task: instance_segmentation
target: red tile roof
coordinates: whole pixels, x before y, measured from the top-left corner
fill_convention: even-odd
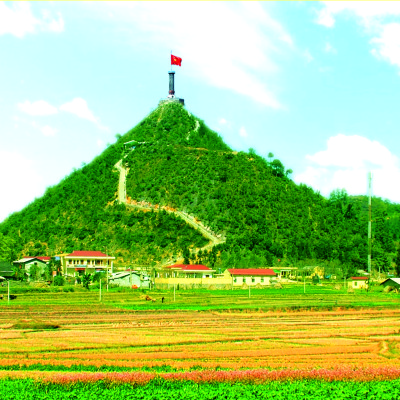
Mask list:
[[[277,274],[271,269],[266,269],[253,268],[249,269],[228,269],[229,273],[232,275],[236,275],[245,276],[243,275],[250,276],[276,276]]]
[[[72,253],[67,255],[66,257],[109,257],[109,256],[99,251],[73,251]]]
[[[37,259],[43,261],[50,261],[51,259],[51,257],[49,256],[25,256],[21,259]]]
[[[37,256],[39,257],[35,257],[35,258],[45,261],[50,261],[51,259],[51,257],[49,256]]]
[[[352,280],[367,280],[370,278],[365,276],[363,277],[351,277]]]
[[[203,265],[189,265],[179,264],[175,264],[175,265],[164,267],[166,268],[175,269],[179,269],[183,271],[210,271],[212,270],[208,267]]]

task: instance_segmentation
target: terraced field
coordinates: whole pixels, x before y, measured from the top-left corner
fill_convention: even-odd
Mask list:
[[[98,382],[110,382],[133,385],[154,385],[158,379],[185,382],[240,382],[266,385],[269,381],[293,379],[303,381],[316,380],[391,380],[400,378],[399,346],[400,338],[400,312],[397,295],[386,296],[368,293],[348,294],[332,292],[327,294],[273,293],[262,291],[252,291],[250,299],[246,291],[217,291],[181,292],[175,295],[175,302],[172,292],[150,292],[156,303],[145,301],[143,292],[105,292],[100,303],[98,292],[50,293],[32,293],[20,294],[8,305],[3,301],[0,305],[0,378],[12,378],[29,386],[26,380],[58,385],[83,384],[94,385]]]

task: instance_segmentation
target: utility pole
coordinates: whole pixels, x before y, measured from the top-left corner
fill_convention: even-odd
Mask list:
[[[99,296],[99,300],[101,303],[102,299],[102,291],[101,276],[100,278],[100,283]]]
[[[8,286],[8,293],[7,291],[8,295],[7,294],[8,298],[8,306],[10,302],[10,291],[9,282],[10,284],[9,280],[7,280]]]
[[[369,196],[368,205],[368,271],[370,277],[371,275],[371,258],[372,236],[372,204],[371,199],[372,193],[372,174],[370,171],[368,174],[368,198]]]

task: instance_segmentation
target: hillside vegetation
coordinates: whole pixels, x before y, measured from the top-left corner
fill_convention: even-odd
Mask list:
[[[335,191],[328,200],[305,185],[296,185],[289,177],[290,173],[279,160],[266,160],[251,150],[247,153],[232,151],[219,136],[179,104],[166,104],[159,107],[125,135],[117,135],[117,141],[89,164],[71,174],[23,210],[11,216],[0,225],[0,254],[13,256],[53,254],[75,250],[103,250],[117,256],[120,265],[128,264],[159,265],[185,257],[187,261],[201,262],[223,269],[227,267],[270,266],[279,263],[287,265],[303,262],[323,262],[327,264],[341,264],[350,273],[356,268],[365,268],[367,257],[367,222],[366,201],[360,197],[352,198],[342,191]],[[209,243],[201,234],[172,213],[161,211],[144,212],[116,202],[119,175],[114,166],[122,158],[129,172],[126,180],[127,195],[132,199],[168,207],[189,213],[226,241],[207,252],[193,252]],[[388,269],[395,250],[394,241],[399,238],[399,225],[400,207],[381,201],[383,205],[375,215],[373,249],[374,266]],[[388,209],[392,217],[387,219]]]

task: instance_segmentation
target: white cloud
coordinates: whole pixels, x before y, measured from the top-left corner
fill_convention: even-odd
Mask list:
[[[58,112],[57,108],[55,107],[43,100],[39,100],[31,103],[30,101],[26,101],[18,104],[18,108],[22,111],[30,115],[35,116],[45,116],[55,114]]]
[[[245,128],[243,127],[241,127],[239,131],[239,135],[244,138],[248,137],[248,134]]]
[[[181,71],[213,86],[237,92],[269,107],[277,109],[282,107],[275,93],[276,77],[279,72],[279,61],[286,58],[295,51],[291,36],[280,23],[273,19],[265,10],[265,6],[255,2],[157,2],[120,2],[116,3],[99,3],[99,7],[104,7],[103,18],[109,20],[108,13],[111,6],[115,18],[112,23],[118,23],[119,30],[124,22],[124,29],[135,47],[141,46],[144,51],[158,51],[165,48],[170,49],[173,43],[173,53],[183,58]],[[157,49],[154,48],[154,43],[158,43]]]
[[[33,33],[40,31],[60,32],[64,30],[64,23],[61,14],[58,14],[55,19],[50,12],[44,9],[40,18],[35,17],[32,12],[30,3],[26,2],[11,2],[7,4],[4,2],[0,2],[0,35],[6,34],[10,34],[20,38],[29,33]]]
[[[377,141],[373,141],[358,135],[347,136],[343,134],[339,134],[328,139],[327,145],[327,149],[319,152],[313,155],[307,155],[306,158],[321,166],[330,166],[350,168],[356,168],[365,167],[370,164],[381,165],[387,165],[392,166],[398,162],[397,158],[391,154],[389,150]]]
[[[225,118],[221,118],[219,121],[219,124],[223,125],[227,124],[227,120]]]
[[[92,112],[88,107],[86,100],[85,100],[81,98],[74,98],[73,100],[64,104],[59,107],[60,110],[71,113],[81,118],[88,120],[97,124],[98,122],[97,118],[94,116]]]
[[[51,13],[47,10],[43,10],[42,13],[43,20],[42,25],[42,30],[45,30],[57,33],[60,33],[64,31],[64,21],[62,17],[61,13],[57,13],[57,19],[53,17]]]
[[[323,7],[317,11],[317,18],[316,22],[327,27],[333,27],[335,23],[335,18],[339,15],[344,15],[354,17],[363,25],[367,27],[370,27],[378,22],[382,19],[389,16],[396,16],[400,15],[400,2],[394,1],[324,1],[322,2]]]
[[[400,23],[389,23],[382,26],[380,34],[378,37],[372,38],[370,42],[374,47],[371,51],[372,54],[379,59],[382,59],[389,62],[391,64],[400,67]]]
[[[372,141],[364,137],[356,135],[348,136],[341,134],[328,139],[327,149],[305,157],[312,165],[307,166],[305,171],[295,176],[294,180],[299,183],[306,183],[327,196],[333,189],[345,189],[351,194],[366,194],[367,188],[367,172],[372,171],[374,179],[374,195],[400,202],[400,187],[392,182],[400,181],[400,166],[399,159],[394,155],[383,145],[377,141]]]
[[[43,191],[43,180],[35,170],[33,162],[22,155],[15,152],[0,151],[0,170],[9,172],[0,174],[0,187],[7,188],[7,193],[0,196],[0,222],[11,213],[20,210],[36,197],[42,195]]]
[[[363,28],[366,35],[370,37],[369,43],[372,45],[371,54],[378,59],[388,62],[393,65],[400,67],[400,23],[395,21],[400,17],[400,2],[394,1],[324,1],[321,9],[317,11],[317,18],[316,22],[327,27],[331,28],[335,25],[335,20],[340,16],[354,18]]]
[[[43,135],[48,137],[55,136],[56,132],[57,134],[57,129],[51,127],[47,125],[41,128],[41,133],[42,131]]]

